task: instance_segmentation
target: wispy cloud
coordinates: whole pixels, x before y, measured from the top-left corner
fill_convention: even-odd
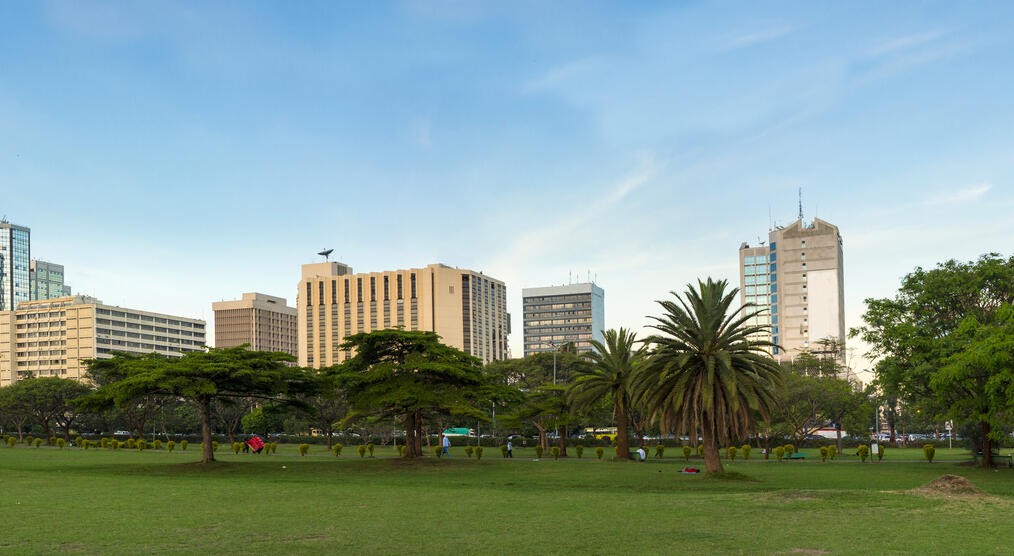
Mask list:
[[[914,48],[934,42],[946,34],[944,31],[936,30],[911,34],[892,38],[882,41],[870,51],[873,56],[882,56],[900,51]]]
[[[988,192],[993,186],[988,183],[962,188],[949,191],[941,192],[927,200],[925,204],[932,205],[939,205],[966,202],[974,201],[980,198]]]
[[[725,41],[721,50],[732,50],[751,46],[775,40],[785,36],[794,31],[795,27],[785,25],[775,26],[745,34],[732,37]]]

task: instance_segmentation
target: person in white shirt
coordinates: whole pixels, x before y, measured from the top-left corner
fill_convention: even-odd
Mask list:
[[[639,456],[639,461],[643,462],[646,461],[646,453],[643,447],[641,447],[637,450],[638,458]]]

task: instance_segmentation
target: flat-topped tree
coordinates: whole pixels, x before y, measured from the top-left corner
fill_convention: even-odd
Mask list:
[[[489,385],[479,360],[459,350],[440,343],[439,336],[431,332],[390,329],[349,336],[340,349],[354,351],[356,355],[331,370],[339,387],[343,389],[355,416],[403,417],[407,435],[405,458],[422,457],[421,441],[423,416],[434,412],[476,419],[486,419],[485,413],[478,409],[478,402],[486,396]]]
[[[285,364],[294,360],[293,355],[277,352],[252,351],[239,347],[219,349],[212,348],[205,352],[191,352],[178,359],[170,359],[154,354],[137,357],[118,355],[102,363],[117,365],[119,379],[102,386],[86,400],[92,406],[122,406],[146,395],[180,398],[191,404],[200,416],[203,443],[202,464],[215,461],[211,438],[212,403],[247,398],[278,403],[298,404],[293,396],[311,390],[313,385],[303,370]],[[88,365],[97,364],[92,359]]]
[[[69,429],[80,413],[74,400],[90,392],[89,387],[74,380],[55,377],[34,377],[30,376],[3,388],[0,397],[0,410],[10,415],[20,426],[25,416],[43,429],[44,438],[50,438],[52,425],[56,423],[64,432],[64,439],[69,440]],[[17,420],[19,415],[23,416],[21,421]],[[22,432],[19,425],[19,438]]]

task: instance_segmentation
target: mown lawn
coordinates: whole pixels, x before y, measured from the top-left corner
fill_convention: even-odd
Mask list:
[[[672,457],[643,464],[594,460],[594,450],[586,450],[584,460],[534,461],[519,449],[512,460],[503,460],[488,447],[482,462],[461,458],[407,462],[386,457],[360,459],[351,446],[340,459],[325,455],[323,447],[314,446],[309,457],[296,456],[294,447],[283,447],[273,456],[219,454],[221,461],[208,467],[192,463],[199,455],[193,448],[183,453],[31,448],[0,448],[0,509],[6,517],[0,539],[0,550],[6,553],[141,553],[145,552],[262,553],[621,553],[867,553],[1009,554],[1014,510],[1014,470],[987,471],[944,461],[932,464],[902,458],[904,450],[888,452],[889,463],[861,465],[850,458],[831,463],[738,460],[727,467],[754,480],[724,481],[677,473],[684,463]],[[928,497],[906,492],[946,473],[962,474],[988,495],[969,498]],[[960,451],[945,456],[967,459]]]

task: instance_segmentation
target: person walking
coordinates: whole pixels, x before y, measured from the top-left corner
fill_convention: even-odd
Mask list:
[[[512,448],[513,448],[511,440],[508,440],[507,445],[507,455],[508,459],[513,457],[512,452]]]
[[[448,436],[443,436],[442,446],[443,448],[442,452],[444,456],[445,455],[449,456],[449,448],[451,444]]]

